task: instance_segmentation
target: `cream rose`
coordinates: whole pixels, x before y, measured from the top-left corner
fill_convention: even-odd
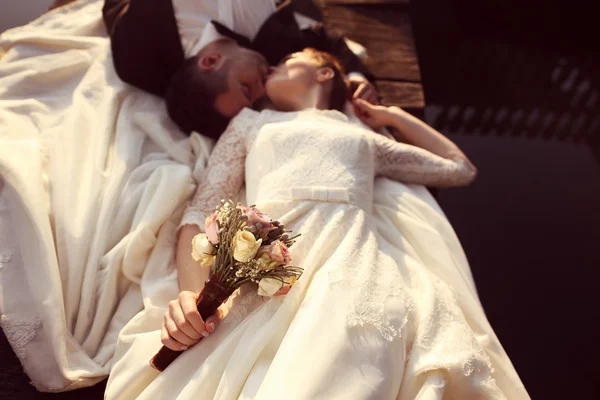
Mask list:
[[[192,243],[192,256],[194,260],[200,262],[201,267],[210,267],[213,265],[215,258],[215,249],[208,239],[207,235],[203,233],[194,236]]]
[[[201,233],[193,237],[192,243],[192,256],[195,261],[199,261],[206,255],[213,255],[215,250],[214,246],[210,243],[206,234]]]
[[[215,255],[211,255],[203,254],[199,260],[200,262],[201,267],[208,268],[212,267],[216,258]]]
[[[248,231],[242,231],[237,232],[234,238],[234,259],[240,262],[246,262],[253,258],[256,254],[262,243],[262,239],[256,240],[254,234]]]
[[[268,297],[272,297],[280,291],[287,286],[292,286],[297,280],[297,276],[283,278],[283,283],[281,280],[273,278],[262,278],[259,283],[258,291],[258,295]]]

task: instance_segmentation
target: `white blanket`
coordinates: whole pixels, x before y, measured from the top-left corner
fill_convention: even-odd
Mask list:
[[[0,272],[0,307],[4,332],[36,387],[45,391],[61,391],[89,385],[107,377],[119,329],[142,308],[139,283],[151,250],[163,240],[172,241],[172,237],[158,237],[164,221],[177,217],[177,213],[194,189],[191,168],[196,157],[190,150],[194,141],[199,167],[203,165],[213,143],[196,135],[192,141],[179,134],[168,118],[162,102],[157,98],[130,88],[119,80],[112,66],[110,47],[101,18],[102,2],[87,0],[56,10],[25,26],[8,31],[0,36],[0,46],[5,53],[0,63],[0,175],[4,182],[0,200],[0,250],[2,265]]]
[[[0,308],[4,332],[35,386],[41,391],[63,391],[94,384],[109,374],[120,329],[141,310],[161,310],[176,293],[173,259],[174,232],[183,207],[194,188],[194,178],[200,174],[213,143],[195,134],[189,139],[179,134],[168,118],[161,100],[126,86],[117,77],[112,65],[109,42],[101,19],[101,0],[81,0],[73,4],[56,10],[23,27],[8,31],[0,36],[0,46],[6,53],[0,61]],[[410,187],[386,180],[378,180],[376,194],[378,223],[391,241],[413,244],[415,254],[438,276],[455,289],[465,315],[493,363],[498,384],[508,398],[528,398],[522,384],[483,313],[463,250],[446,218],[428,192],[421,187]]]

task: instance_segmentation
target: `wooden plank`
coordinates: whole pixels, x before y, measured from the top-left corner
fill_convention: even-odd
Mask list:
[[[382,104],[389,106],[393,105],[404,108],[417,109],[423,109],[425,104],[423,89],[421,83],[401,82],[386,80],[378,80],[376,81],[380,94]]]
[[[326,26],[330,29],[334,29],[367,48],[368,56],[366,64],[377,78],[385,80],[395,80],[415,82],[420,82],[421,78],[412,31],[408,13],[397,6],[391,5],[384,6],[327,6],[324,11]]]

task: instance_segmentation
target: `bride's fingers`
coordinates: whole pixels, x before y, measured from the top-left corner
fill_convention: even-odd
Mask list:
[[[368,102],[375,105],[379,105],[380,104],[379,97],[377,91],[373,89],[374,90],[371,90],[367,99]]]
[[[182,345],[189,346],[195,344],[199,340],[192,339],[179,329],[175,323],[171,318],[168,312],[165,313],[164,322],[165,327],[168,333],[174,340],[178,342]]]
[[[196,303],[198,295],[194,293],[190,292],[182,292],[179,296],[179,305],[184,317],[198,335],[203,335],[203,332],[207,332],[204,322],[200,314],[197,309],[197,305]]]
[[[182,309],[180,305],[177,301],[173,301],[169,303],[169,309],[170,319],[174,321],[179,330],[181,331],[190,338],[195,340],[199,340],[201,338],[201,334],[195,330],[191,323],[187,320]]]
[[[355,113],[359,118],[363,119],[367,117],[367,113],[363,105],[358,102],[359,101],[354,101],[353,104],[353,108]]]
[[[372,105],[364,99],[358,98],[353,101],[353,103],[354,107],[364,114],[368,114],[370,111],[372,107]]]
[[[216,316],[212,316],[208,318],[205,323],[207,331],[210,333],[213,333],[216,328],[219,318],[216,317]]]
[[[218,308],[214,315],[206,319],[205,324],[206,328],[209,333],[213,333],[220,321],[223,317],[223,313],[221,309],[222,308]]]
[[[363,83],[359,85],[357,89],[354,93],[353,95],[353,99],[360,98],[364,98],[365,94],[369,91],[370,87],[368,84],[364,83]]]
[[[163,323],[161,327],[161,341],[163,345],[170,349],[176,351],[180,351],[185,350],[189,347],[184,345],[183,345],[172,338],[169,334],[164,323]]]

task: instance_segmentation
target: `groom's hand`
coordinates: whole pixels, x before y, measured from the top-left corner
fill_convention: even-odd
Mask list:
[[[372,104],[376,105],[380,105],[379,97],[376,89],[374,85],[363,76],[359,74],[355,75],[350,74],[348,78],[349,89],[351,96],[352,101],[358,99],[362,99]]]
[[[198,294],[190,291],[182,291],[179,295],[177,300],[169,301],[169,309],[164,315],[164,320],[161,329],[161,341],[163,345],[174,351],[182,351],[195,344],[205,337],[207,337],[215,330],[218,323],[222,317],[222,313],[220,309],[212,316],[208,318],[204,322],[197,308],[196,303],[198,298]]]

